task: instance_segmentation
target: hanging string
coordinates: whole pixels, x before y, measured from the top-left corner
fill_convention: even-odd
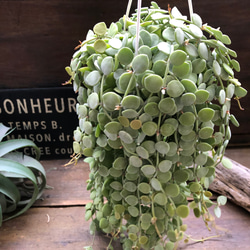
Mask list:
[[[138,0],[137,5],[137,19],[136,32],[136,36],[135,51],[135,55],[139,54],[138,53],[139,45],[139,40],[140,36],[139,38],[140,29],[140,25],[141,9],[142,1],[140,0]]]
[[[189,11],[190,15],[190,21],[192,19],[193,13],[193,7],[192,0],[188,0]]]
[[[129,13],[131,8],[132,2],[134,0],[129,0],[128,3],[127,7],[126,14],[124,22],[124,32],[126,29],[126,24],[129,17]]]

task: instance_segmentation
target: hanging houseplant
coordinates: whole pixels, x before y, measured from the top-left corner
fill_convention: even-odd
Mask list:
[[[239,63],[234,59],[237,53],[226,46],[230,44],[230,38],[219,30],[203,23],[200,15],[192,14],[190,21],[175,8],[167,11],[161,8],[153,1],[151,7],[139,9],[130,18],[126,15],[108,28],[104,22],[98,23],[88,32],[86,40],[81,43],[74,54],[70,66],[65,69],[71,77],[69,83],[73,84],[74,91],[78,93],[77,114],[80,122],[74,133],[74,141],[73,146],[75,154],[72,161],[77,161],[82,155],[91,168],[87,187],[92,201],[86,205],[85,220],[91,219],[90,231],[101,230],[115,238],[121,237],[123,249],[172,249],[175,243],[183,238],[186,227],[182,221],[192,210],[196,217],[202,217],[206,225],[209,220],[208,207],[215,205],[215,214],[220,214],[219,206],[225,203],[225,197],[220,196],[217,203],[210,201],[211,194],[208,189],[214,178],[216,165],[223,160],[223,156],[231,136],[230,124],[239,125],[234,115],[230,113],[231,99],[236,99],[240,107],[239,99],[246,95],[246,91],[234,76],[234,71],[240,71]],[[192,197],[193,201],[189,203],[187,197]]]

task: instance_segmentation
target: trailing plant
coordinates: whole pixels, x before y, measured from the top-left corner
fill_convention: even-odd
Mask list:
[[[4,137],[13,131],[8,132],[9,128],[0,123],[0,227],[3,221],[9,220],[18,216],[27,211],[42,194],[46,186],[46,175],[43,167],[38,160],[40,156],[39,148],[31,141],[26,139],[13,139],[2,141]],[[36,159],[19,152],[18,149],[24,148],[27,147],[32,147],[36,153]]]
[[[210,200],[212,194],[207,190],[214,179],[216,165],[222,161],[225,150],[231,137],[230,123],[239,126],[235,116],[230,113],[231,102],[233,98],[240,104],[240,99],[248,93],[234,76],[234,71],[240,71],[239,63],[235,59],[237,53],[226,46],[231,43],[230,38],[219,30],[203,23],[199,14],[192,14],[190,21],[175,8],[166,10],[162,9],[153,1],[152,7],[139,9],[129,19],[127,14],[117,22],[111,23],[108,29],[104,22],[98,23],[88,33],[85,41],[81,42],[73,56],[70,65],[65,69],[71,77],[68,82],[73,84],[74,91],[78,93],[77,114],[80,122],[74,133],[73,149],[75,154],[70,162],[76,161],[82,156],[86,156],[85,161],[90,165],[90,173],[87,188],[90,192],[91,202],[86,205],[85,220],[91,219],[90,231],[100,230],[111,235],[113,239],[120,238],[124,249],[172,249],[175,243],[183,239],[186,226],[181,219],[188,217],[191,209],[197,217],[202,217],[207,227],[209,219],[209,207],[215,204],[215,214],[220,216],[220,206],[226,202],[225,197],[220,196],[217,203]],[[192,197],[193,201],[189,204],[188,197]]]

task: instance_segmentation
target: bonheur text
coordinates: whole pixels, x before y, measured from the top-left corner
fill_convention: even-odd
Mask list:
[[[54,113],[75,112],[76,100],[73,98],[32,98],[14,99],[14,100],[6,98],[6,99],[1,100],[0,107],[0,114],[4,114],[5,113],[9,115],[14,114],[32,114],[47,113],[45,114]]]

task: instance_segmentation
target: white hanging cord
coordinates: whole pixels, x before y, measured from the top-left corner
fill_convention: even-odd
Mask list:
[[[126,30],[126,26],[127,20],[129,17],[129,13],[131,8],[132,2],[134,0],[129,0],[127,7],[126,14],[124,22],[124,32]]]
[[[190,15],[190,21],[192,19],[193,13],[193,7],[192,0],[188,0],[189,11]]]
[[[141,10],[142,0],[138,0],[137,5],[137,19],[136,32],[136,36],[135,51],[135,55],[139,54],[138,53],[139,45],[139,40],[140,36],[139,38],[140,28],[140,24]]]

